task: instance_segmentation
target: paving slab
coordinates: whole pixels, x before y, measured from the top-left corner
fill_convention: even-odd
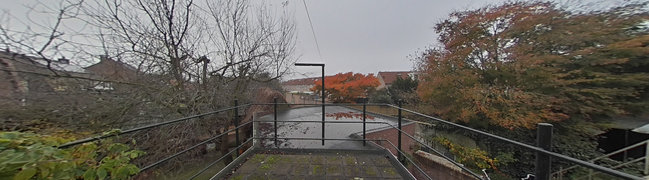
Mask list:
[[[302,153],[294,153],[266,154],[262,151],[252,155],[237,168],[232,170],[232,173],[225,177],[225,179],[242,180],[271,179],[304,179],[311,180],[364,179],[407,179],[402,176],[396,167],[392,166],[391,159],[382,154],[370,153],[366,154],[360,153],[336,152]]]

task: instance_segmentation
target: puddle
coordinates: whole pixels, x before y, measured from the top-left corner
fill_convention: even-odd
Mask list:
[[[281,123],[281,121],[321,121],[322,117],[321,106],[316,107],[305,107],[292,109],[281,112],[278,112],[278,137],[297,138],[322,138],[322,123],[313,123],[287,122]],[[325,138],[346,139],[352,139],[350,135],[361,132],[363,129],[361,116],[354,116],[354,114],[362,114],[362,112],[357,110],[344,107],[331,106],[327,106],[325,121],[357,121],[360,123],[329,123],[325,124]],[[280,147],[285,148],[301,148],[348,149],[368,149],[370,146],[363,147],[361,141],[352,141],[326,140],[324,147],[319,140],[280,140]],[[268,123],[260,123],[261,131],[261,136],[270,138],[274,137],[273,126],[273,113],[256,119],[260,121],[271,121]],[[367,118],[366,122],[387,122],[395,126],[398,122],[395,119],[372,115],[373,119]],[[374,129],[387,127],[389,125],[383,124],[371,124],[369,123],[365,125],[368,132]],[[271,140],[261,141],[266,147],[273,147],[275,143]],[[342,113],[353,114],[350,116],[333,116],[337,113]]]

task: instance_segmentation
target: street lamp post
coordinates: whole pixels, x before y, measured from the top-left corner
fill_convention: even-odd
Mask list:
[[[325,131],[325,72],[324,74],[325,64],[323,63],[295,63],[295,66],[320,66],[322,70],[321,82],[321,88],[322,108],[322,144],[324,147]]]

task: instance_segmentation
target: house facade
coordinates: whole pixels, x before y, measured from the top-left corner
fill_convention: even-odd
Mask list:
[[[287,92],[296,93],[313,94],[313,91],[309,90],[314,86],[315,81],[319,80],[321,78],[319,77],[315,77],[311,78],[306,78],[289,80],[281,83],[282,89]]]
[[[137,73],[137,69],[125,63],[118,61],[112,59],[104,55],[100,56],[100,62],[84,68],[88,73],[102,77],[103,79],[115,81],[131,81],[135,80]]]
[[[289,80],[281,83],[282,88],[285,92],[284,95],[288,103],[315,103],[319,100],[318,95],[314,94],[314,92],[310,90],[314,85],[317,80],[321,79],[321,77],[315,77],[311,78],[306,78]]]
[[[85,68],[79,64],[64,58],[49,61],[39,58],[11,52],[7,50],[0,52],[0,104],[19,105],[26,105],[64,97],[67,95],[74,96],[81,92],[91,92],[100,90],[111,90],[113,89],[102,80],[124,81],[133,79],[137,71],[133,68],[125,64],[114,61],[102,56],[100,62],[91,66]]]
[[[135,81],[137,77],[138,71],[137,69],[125,63],[115,60],[104,55],[100,56],[100,62],[84,68],[86,72],[95,76],[99,79],[106,81],[95,81],[92,88],[96,90],[114,90],[118,85],[113,82],[131,82]]]
[[[416,74],[414,72],[408,71],[385,71],[381,72],[381,71],[377,73],[377,77],[380,83],[380,85],[376,88],[378,89],[382,89],[390,87],[395,80],[399,77],[403,79],[408,78],[416,78]]]
[[[4,103],[17,104],[25,105],[27,103],[33,102],[41,98],[46,98],[58,92],[62,92],[78,90],[85,88],[87,81],[79,81],[79,79],[88,79],[92,76],[85,72],[81,66],[71,62],[67,59],[63,58],[57,60],[47,61],[41,58],[33,57],[7,51],[2,51],[0,54],[0,101]]]

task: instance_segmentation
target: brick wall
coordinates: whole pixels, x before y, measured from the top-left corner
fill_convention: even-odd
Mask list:
[[[383,130],[372,132],[366,134],[367,139],[384,139],[390,141],[394,146],[398,146],[398,130],[394,128],[388,128]],[[414,153],[413,146],[417,144],[414,140],[402,133],[401,141],[402,139],[402,149],[404,153],[410,154]],[[411,135],[414,135],[417,124],[415,123],[409,123],[411,124],[402,125],[402,131]],[[397,157],[398,152],[395,148],[386,142],[374,141],[379,145],[387,149]],[[362,137],[362,134],[359,135]]]
[[[453,164],[447,160],[435,155],[422,151],[418,151],[413,154],[414,160],[421,169],[429,176],[433,179],[443,179],[466,180],[472,180],[477,179],[471,175],[467,173],[462,171],[462,169]],[[417,179],[427,179],[422,173],[413,166],[408,167],[408,169]]]

